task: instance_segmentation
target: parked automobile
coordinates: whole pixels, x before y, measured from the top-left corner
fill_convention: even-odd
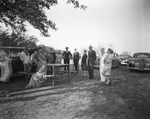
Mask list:
[[[24,68],[23,63],[20,59],[20,54],[22,50],[23,52],[24,48],[25,47],[0,47],[0,50],[2,50],[7,53],[11,61],[12,72],[12,76],[15,76],[22,75],[21,72],[24,72]]]
[[[21,47],[0,47],[0,50],[2,50],[8,54],[11,61],[12,70],[12,74],[15,75],[20,71],[23,71],[24,70],[23,65],[23,64],[20,59],[19,55],[19,51],[20,52],[25,48]]]
[[[128,68],[131,70],[129,71],[134,70],[142,70],[140,71],[150,70],[150,53],[142,52],[137,52],[139,53],[135,53],[133,56],[133,58],[130,58],[128,64]]]
[[[112,66],[112,68],[116,68],[120,66],[120,61],[118,57],[118,54],[117,53],[113,53]],[[99,69],[100,59],[101,58],[97,58],[95,62],[95,66],[94,67],[95,69]]]
[[[114,53],[113,55],[112,64],[112,68],[119,67],[120,65],[120,61],[117,53]]]
[[[133,57],[132,56],[127,54],[122,54],[118,56],[118,57],[120,61],[120,65],[124,65],[127,66],[129,59]]]

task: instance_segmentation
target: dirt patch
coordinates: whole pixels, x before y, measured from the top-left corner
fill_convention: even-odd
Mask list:
[[[99,80],[99,72],[95,71],[95,80],[89,80],[88,77],[83,76],[82,72],[77,75],[75,74],[71,74],[71,80],[68,84],[66,74],[61,75],[61,81],[60,79],[56,82],[56,86],[52,88],[50,80],[46,81],[42,87],[28,90],[25,90],[23,86],[25,86],[25,81],[17,79],[6,84],[0,84],[0,118],[3,119],[150,119],[150,101],[149,103],[150,96],[150,82],[149,78],[150,74],[147,72],[129,72],[127,68],[123,67],[119,67],[121,68],[116,68],[112,70],[112,86],[110,87],[100,83]]]

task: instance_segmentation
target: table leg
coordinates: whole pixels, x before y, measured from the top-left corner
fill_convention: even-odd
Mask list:
[[[54,88],[55,84],[55,76],[52,81],[52,85]],[[55,66],[53,66],[53,77],[55,74]]]
[[[70,65],[68,65],[68,82],[70,82]]]

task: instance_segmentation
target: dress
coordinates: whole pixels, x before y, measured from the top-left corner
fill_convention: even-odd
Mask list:
[[[40,61],[38,64],[38,68],[37,72],[32,75],[28,85],[27,88],[30,87],[39,87],[43,84],[46,79],[45,76],[47,72],[47,65],[45,61],[43,60],[44,61]]]
[[[94,50],[90,50],[89,52],[88,50],[88,69],[89,75],[89,79],[93,79],[94,78],[93,74],[94,76],[94,65],[96,58],[96,52]]]
[[[100,70],[101,82],[105,82],[106,80],[106,76],[109,76],[111,74],[112,60],[112,55],[110,54],[105,53],[101,56],[100,63]]]
[[[82,70],[85,71],[87,70],[87,54],[84,54],[82,57],[81,64]]]
[[[5,52],[1,53],[3,54],[0,53],[0,58],[1,58],[0,62],[1,72],[0,81],[3,82],[8,82],[10,77],[12,74],[12,72],[11,61]]]

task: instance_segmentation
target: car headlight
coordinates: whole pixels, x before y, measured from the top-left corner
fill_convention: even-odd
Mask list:
[[[150,63],[146,63],[146,66],[150,66]]]

